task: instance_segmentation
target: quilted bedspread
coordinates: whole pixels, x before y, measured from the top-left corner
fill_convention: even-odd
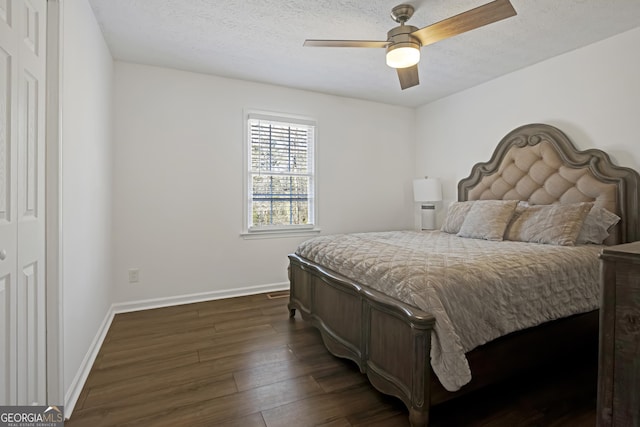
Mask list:
[[[442,385],[449,391],[455,391],[471,380],[471,374],[465,353],[495,338],[551,320],[597,309],[599,305],[599,265],[598,256],[602,247],[592,245],[562,246],[506,241],[498,242],[464,238],[439,231],[397,231],[324,236],[306,241],[297,248],[297,254],[360,283],[432,314],[436,320],[432,336],[431,365]]]

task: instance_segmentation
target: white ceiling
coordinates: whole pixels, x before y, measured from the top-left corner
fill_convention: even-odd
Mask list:
[[[397,25],[389,16],[390,10],[403,0],[230,0],[226,2],[218,0],[89,0],[114,58],[120,60],[167,67],[407,106],[419,106],[543,60],[640,26],[640,0],[510,0],[519,15],[422,48],[419,86],[401,91],[395,70],[385,66],[385,49],[302,47],[305,38],[330,39],[363,39],[386,40],[386,32]],[[489,2],[488,0],[408,0],[417,9],[409,24],[422,27]]]

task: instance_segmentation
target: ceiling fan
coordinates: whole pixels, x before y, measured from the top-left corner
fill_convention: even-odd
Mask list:
[[[410,25],[405,25],[414,13],[414,7],[409,4],[402,4],[393,8],[390,17],[400,25],[387,32],[387,41],[359,40],[330,40],[306,39],[303,46],[332,47],[350,47],[387,48],[386,61],[388,66],[396,68],[402,90],[419,85],[418,69],[417,64],[420,59],[420,47],[435,43],[439,41],[516,15],[516,12],[509,0],[496,0],[420,29]]]

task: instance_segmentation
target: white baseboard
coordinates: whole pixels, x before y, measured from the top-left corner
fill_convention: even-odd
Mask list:
[[[65,417],[69,418],[75,406],[93,365],[114,317],[113,304],[108,311],[82,362],[78,371],[65,395],[64,412]]]
[[[214,291],[201,293],[184,295],[118,303],[113,304],[114,313],[123,313],[172,306],[199,302],[250,295],[268,292],[280,291],[289,289],[289,282],[253,286],[235,289]]]
[[[246,287],[237,289],[216,291],[194,294],[151,299],[112,304],[105,317],[74,379],[65,396],[65,404],[64,409],[66,418],[70,418],[82,390],[115,315],[116,314],[192,303],[271,292],[289,290],[289,282],[278,283]]]

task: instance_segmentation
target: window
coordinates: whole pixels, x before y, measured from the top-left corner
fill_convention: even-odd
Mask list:
[[[246,220],[248,232],[273,232],[309,230],[315,228],[315,199],[314,190],[315,186],[314,165],[315,124],[314,120],[254,113],[249,113],[247,124],[247,149],[248,153],[246,167],[247,175]]]

